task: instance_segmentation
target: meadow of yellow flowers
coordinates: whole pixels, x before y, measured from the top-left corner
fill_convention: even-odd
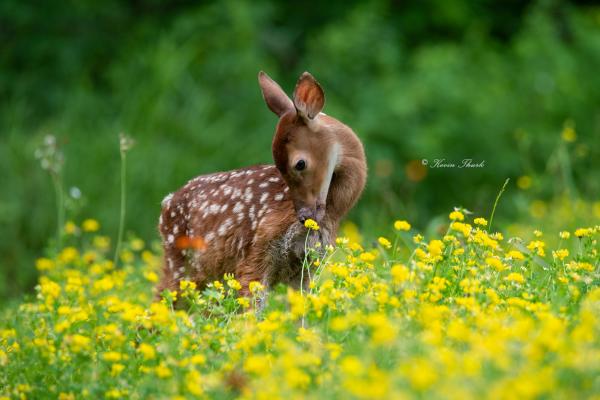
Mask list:
[[[109,238],[99,235],[99,225],[94,219],[66,225],[67,243],[57,255],[37,260],[40,277],[35,296],[20,305],[3,311],[0,332],[0,399],[80,399],[121,398],[128,399],[241,398],[245,399],[312,398],[332,399],[473,398],[509,399],[556,398],[600,398],[600,294],[597,239],[600,229],[597,225],[570,232],[535,233],[534,240],[505,239],[501,233],[488,231],[488,221],[480,217],[470,221],[460,209],[449,214],[447,234],[427,239],[413,232],[408,221],[394,222],[395,236],[377,238],[368,246],[340,236],[336,247],[314,252],[306,264],[306,276],[312,277],[310,287],[299,292],[282,286],[266,292],[258,282],[251,285],[252,299],[236,297],[239,284],[232,275],[213,283],[200,294],[193,282],[182,281],[179,292],[164,293],[162,301],[154,303],[152,289],[157,280],[161,261],[157,249],[133,237],[124,246],[117,268],[111,260]],[[555,235],[561,246],[549,250],[544,238]]]

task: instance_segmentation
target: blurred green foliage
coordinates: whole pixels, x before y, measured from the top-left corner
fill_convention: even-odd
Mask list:
[[[310,70],[324,86],[327,100],[325,111],[352,126],[365,143],[371,172],[366,193],[350,217],[366,229],[397,215],[424,229],[451,205],[461,205],[488,216],[498,190],[507,177],[513,178],[497,216],[499,221],[526,213],[533,198],[546,199],[565,193],[574,198],[597,199],[600,186],[600,73],[600,8],[586,2],[470,0],[289,2],[247,1],[198,2],[179,0],[36,2],[0,1],[0,235],[0,298],[14,295],[36,282],[33,261],[55,231],[56,217],[53,186],[33,155],[47,133],[56,135],[67,160],[62,173],[66,191],[75,186],[83,192],[80,200],[68,199],[68,217],[78,220],[92,215],[116,235],[119,203],[119,164],[118,133],[125,132],[137,141],[129,155],[127,228],[150,240],[157,237],[155,228],[161,198],[197,174],[271,161],[270,144],[276,119],[264,105],[256,81],[257,72],[264,69],[290,93],[300,72]],[[434,159],[456,162],[466,158],[485,162],[483,169],[431,168]],[[566,143],[560,136],[564,125],[575,126],[576,141]],[[524,193],[513,184],[520,175],[531,178],[531,187]]]

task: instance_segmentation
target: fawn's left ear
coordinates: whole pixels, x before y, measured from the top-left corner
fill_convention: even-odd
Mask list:
[[[276,82],[270,78],[267,74],[260,70],[258,77],[260,87],[265,101],[270,110],[280,117],[287,112],[294,109],[294,105],[290,99]]]
[[[323,90],[313,76],[309,72],[304,72],[300,77],[297,83],[294,91],[293,102],[296,109],[301,117],[311,120],[315,118],[321,111],[324,107],[325,99]]]

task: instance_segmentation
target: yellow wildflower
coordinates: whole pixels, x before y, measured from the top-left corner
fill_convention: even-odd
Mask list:
[[[394,228],[399,231],[409,231],[411,228],[411,226],[407,221],[403,220],[396,220],[394,223]]]
[[[387,249],[391,248],[392,246],[391,242],[388,239],[384,237],[379,237],[378,240],[379,244],[383,247]]]
[[[156,375],[160,378],[167,378],[171,376],[172,372],[164,362],[162,362],[157,366],[155,367],[155,371]]]
[[[522,190],[526,190],[530,188],[532,184],[532,178],[526,175],[522,175],[524,176],[520,176],[517,180],[517,186]]]
[[[77,228],[76,224],[72,221],[68,221],[65,223],[64,230],[65,234],[70,235],[72,235],[76,233],[77,232]]]
[[[523,283],[525,280],[524,276],[522,274],[514,272],[512,272],[505,277],[505,281],[506,280],[510,282]]]
[[[47,258],[40,258],[36,260],[36,268],[40,271],[47,271],[53,269],[55,265],[54,261]]]
[[[309,229],[312,230],[319,230],[319,226],[315,220],[309,218],[304,222],[304,226]]]
[[[138,348],[137,350],[142,356],[145,360],[150,360],[155,358],[156,354],[155,350],[153,346],[145,343],[141,343]]]
[[[449,215],[449,219],[453,220],[454,221],[463,221],[464,219],[464,215],[461,211],[455,210],[456,211],[452,211]]]
[[[559,233],[559,237],[562,239],[569,239],[570,237],[570,232],[566,231],[562,231]]]
[[[486,219],[479,217],[481,218],[476,218],[475,217],[474,222],[476,225],[487,226],[488,222]]]
[[[557,258],[562,261],[563,260],[567,257],[569,256],[569,251],[566,249],[558,249],[560,250],[553,251],[552,254],[553,258]]]
[[[93,219],[87,219],[83,221],[82,225],[82,229],[86,232],[95,232],[99,230],[100,226],[100,225],[97,220]]]

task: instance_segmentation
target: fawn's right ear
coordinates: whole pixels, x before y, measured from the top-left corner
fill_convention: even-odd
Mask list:
[[[260,87],[265,101],[270,110],[280,117],[288,111],[290,110],[294,110],[294,105],[292,101],[285,93],[278,84],[262,71],[260,71],[258,77]]]

